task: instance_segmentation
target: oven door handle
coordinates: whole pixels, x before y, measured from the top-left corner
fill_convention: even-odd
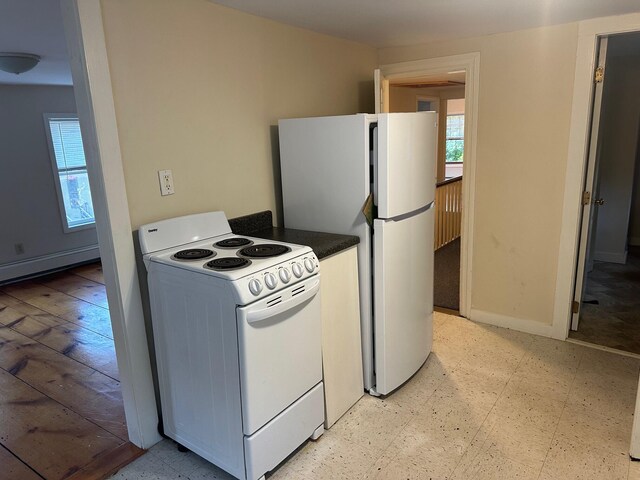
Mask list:
[[[246,313],[246,321],[251,324],[266,320],[307,301],[314,297],[320,289],[320,280],[316,279],[315,283],[301,293],[273,306],[257,310],[248,310]]]

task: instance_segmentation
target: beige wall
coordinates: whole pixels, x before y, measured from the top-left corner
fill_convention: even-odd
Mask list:
[[[219,208],[234,216],[276,206],[277,193],[274,181],[272,126],[285,117],[355,113],[372,109],[371,70],[377,65],[477,51],[481,54],[477,157],[472,309],[551,324],[577,39],[577,23],[560,26],[427,45],[379,50],[376,62],[376,52],[369,47],[293,28],[221,7],[204,0],[103,0],[103,12],[132,226],[167,217]],[[177,194],[160,198],[156,171],[172,168]]]
[[[421,89],[401,87],[390,85],[389,88],[389,112],[416,112],[416,91]]]
[[[453,98],[449,99],[446,103],[447,107],[447,115],[457,115],[464,114],[465,110],[465,102],[463,97],[458,98]]]
[[[400,48],[383,49],[379,51],[379,63],[386,64],[480,51],[480,78],[476,167],[475,222],[473,253],[473,286],[471,308],[480,311],[548,324],[552,322],[563,199],[578,28],[576,24],[527,30],[504,34]]]
[[[278,119],[288,117],[342,114],[371,111],[373,107],[372,71],[377,64],[375,49],[361,45],[287,26],[219,6],[204,0],[102,0],[103,16],[130,212],[133,229],[148,221],[221,208],[231,217],[277,207],[273,159],[277,146],[272,139]],[[160,197],[157,170],[172,169],[176,195]]]

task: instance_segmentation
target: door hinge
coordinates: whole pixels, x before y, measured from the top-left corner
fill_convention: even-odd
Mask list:
[[[604,78],[604,67],[602,66],[598,66],[595,71],[594,78],[595,83],[602,83]]]
[[[582,195],[582,206],[587,205],[590,203],[591,197],[591,193],[588,191],[584,191]]]
[[[572,304],[572,313],[577,314],[579,311],[579,302],[575,301],[573,301]]]

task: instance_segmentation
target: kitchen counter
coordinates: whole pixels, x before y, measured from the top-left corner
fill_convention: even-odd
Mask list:
[[[272,240],[304,245],[311,247],[319,260],[343,251],[359,243],[360,239],[356,236],[327,233],[276,227],[272,227],[272,211],[265,211],[228,220],[234,234],[245,235]]]

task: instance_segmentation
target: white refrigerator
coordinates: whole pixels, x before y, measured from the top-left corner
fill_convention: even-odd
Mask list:
[[[436,112],[370,114],[279,120],[279,133],[282,188],[285,227],[354,235],[360,238],[358,250],[362,342],[365,389],[373,395],[386,395],[407,381],[427,359],[432,346],[434,201],[436,178]],[[368,221],[363,208],[370,194],[374,203]]]

